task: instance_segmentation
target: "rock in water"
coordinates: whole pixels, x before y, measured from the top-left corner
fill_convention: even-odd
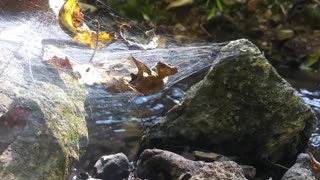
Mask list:
[[[313,176],[312,169],[312,162],[310,156],[307,154],[300,153],[298,157],[295,164],[287,171],[281,179],[282,180],[315,180],[315,177]]]
[[[247,40],[240,40],[232,41],[223,47],[204,79],[190,88],[180,105],[176,106],[169,111],[167,117],[149,129],[145,134],[141,149],[157,147],[157,148],[170,149],[181,146],[190,146],[194,148],[200,148],[230,156],[238,156],[246,164],[262,161],[269,161],[282,163],[291,160],[291,165],[299,153],[304,151],[307,146],[308,140],[316,124],[316,118],[311,108],[297,95],[295,91],[276,71],[268,62],[256,46]]]
[[[94,175],[92,175],[96,178],[99,178],[105,180],[120,180],[127,179],[129,175],[131,166],[126,156],[122,153],[118,153],[113,155],[103,156],[97,161],[94,167]]]
[[[230,161],[208,163],[205,163],[201,161],[192,161],[185,158],[177,154],[171,152],[158,149],[147,149],[141,154],[137,163],[137,173],[138,177],[142,179],[159,180],[173,180],[171,179],[188,180],[212,179],[219,180],[246,180],[242,169],[237,163]]]
[[[8,48],[17,45],[7,41],[0,40],[0,104],[0,179],[10,180],[17,179],[46,179],[50,180],[67,179],[71,169],[72,161],[80,158],[81,147],[86,146],[88,134],[84,114],[84,108],[85,90],[69,74],[62,72],[59,74],[57,70],[42,63],[40,54],[30,56],[30,64],[28,64],[27,57],[22,55],[25,51],[21,49],[13,51]]]

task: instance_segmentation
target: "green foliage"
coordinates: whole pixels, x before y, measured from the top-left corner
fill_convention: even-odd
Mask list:
[[[128,17],[131,19],[142,20],[146,20],[146,21],[155,23],[161,20],[165,20],[167,16],[168,16],[166,11],[161,9],[165,9],[164,8],[159,8],[159,6],[161,7],[161,5],[162,1],[156,0],[126,0],[122,1],[116,0],[105,0],[107,4],[120,13],[121,16]]]
[[[221,12],[222,13],[224,9],[221,0],[207,0],[206,5],[205,5],[209,12],[207,16],[207,20],[209,20],[213,19],[216,15],[217,12]]]

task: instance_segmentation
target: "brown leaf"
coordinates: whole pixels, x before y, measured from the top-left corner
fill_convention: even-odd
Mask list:
[[[132,58],[136,65],[138,69],[138,73],[136,74],[131,73],[131,81],[129,81],[129,85],[133,88],[138,92],[145,95],[150,94],[156,93],[162,90],[164,86],[164,78],[177,73],[177,68],[168,64],[163,63],[159,62],[151,68],[147,67],[144,63],[132,57]]]
[[[52,59],[48,60],[47,63],[58,68],[61,68],[67,70],[71,70],[72,72],[72,65],[68,58],[66,56],[63,60],[63,58],[56,57],[58,56],[53,56]]]
[[[135,90],[137,89],[134,89],[129,83],[129,82],[123,79],[115,79],[115,78],[112,80],[113,81],[108,83],[111,85],[107,86],[107,90],[110,92],[135,92],[137,94],[141,94]]]
[[[49,61],[48,59],[47,63],[61,70],[63,70],[68,73],[73,77],[77,79],[80,79],[81,77],[79,73],[73,71],[73,65],[68,58],[69,57],[62,58],[56,57],[58,56],[53,56]]]
[[[313,154],[309,152],[309,154],[312,160],[312,169],[315,171],[320,171],[320,163],[314,158]]]

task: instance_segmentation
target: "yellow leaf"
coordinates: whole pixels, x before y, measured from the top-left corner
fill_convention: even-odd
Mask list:
[[[60,10],[59,12],[59,16],[58,16],[60,27],[68,34],[70,33],[77,34],[77,29],[73,24],[73,19],[72,17],[76,8],[77,4],[77,0],[67,0]]]
[[[92,48],[95,48],[97,44],[107,44],[114,38],[112,38],[110,33],[105,31],[101,31],[97,36],[97,32],[90,30],[90,28],[83,22],[84,20],[83,13],[82,15],[80,4],[79,6],[78,0],[67,0],[60,10],[59,13],[59,18],[58,16],[60,26],[67,34],[77,41],[81,42],[87,45]]]

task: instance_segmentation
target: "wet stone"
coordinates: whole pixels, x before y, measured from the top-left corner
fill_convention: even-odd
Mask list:
[[[312,169],[312,161],[309,155],[307,154],[301,153],[297,158],[296,162],[284,175],[281,179],[282,180],[315,180],[315,177],[313,176]]]

